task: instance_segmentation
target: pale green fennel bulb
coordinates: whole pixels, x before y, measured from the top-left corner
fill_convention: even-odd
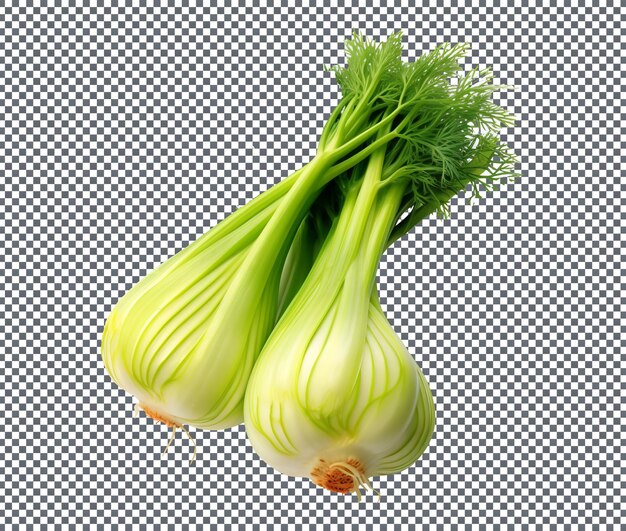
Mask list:
[[[499,144],[496,131],[511,122],[507,114],[489,101],[494,86],[485,84],[484,71],[474,71],[450,86],[450,64],[445,68],[431,57],[407,66],[403,80],[423,105],[416,104],[406,146],[394,143],[378,147],[365,162],[351,169],[342,189],[345,200],[310,270],[266,342],[253,369],[246,392],[244,408],[246,431],[257,454],[276,470],[292,476],[308,477],[316,484],[335,492],[360,494],[360,487],[370,485],[369,477],[394,473],[411,466],[425,450],[434,430],[435,414],[431,392],[424,376],[384,316],[377,301],[375,283],[377,265],[386,247],[434,211],[447,213],[449,199],[470,185],[477,197],[480,185],[488,188],[505,176],[513,176],[514,157]],[[459,59],[459,49],[443,47],[432,53]],[[409,152],[414,163],[398,165],[397,161]]]

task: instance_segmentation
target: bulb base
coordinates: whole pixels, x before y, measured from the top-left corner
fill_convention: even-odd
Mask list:
[[[163,415],[157,411],[148,407],[147,407],[140,403],[138,406],[146,415],[154,420],[154,421],[162,423],[168,427],[173,428],[181,428],[181,424],[178,423]]]
[[[317,485],[336,493],[347,494],[358,492],[361,486],[369,484],[363,465],[357,458],[349,458],[344,461],[336,461],[332,463],[320,458],[317,464],[310,473],[311,480]]]

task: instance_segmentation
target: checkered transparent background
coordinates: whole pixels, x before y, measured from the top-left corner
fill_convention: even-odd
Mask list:
[[[0,7],[0,315],[1,379],[0,521],[9,524],[148,525],[316,526],[370,528],[415,525],[619,524],[624,522],[622,466],[624,361],[620,302],[623,283],[623,174],[624,12],[618,7],[486,7],[488,1],[449,5],[361,7],[219,7],[213,2],[202,7],[135,7],[99,2],[91,7]],[[471,207],[458,200],[451,221],[428,220],[388,252],[381,266],[380,285],[387,314],[431,381],[437,408],[437,429],[429,450],[414,467],[398,475],[373,480],[383,499],[363,501],[324,492],[305,480],[280,476],[254,456],[242,427],[222,432],[196,432],[200,457],[189,467],[189,443],[180,437],[165,459],[159,454],[167,439],[166,428],[131,416],[132,398],[113,385],[99,358],[99,335],[112,304],[139,278],[236,208],[311,158],[325,117],[339,97],[325,66],[342,60],[342,42],[354,27],[376,38],[402,28],[410,58],[444,40],[472,42],[471,64],[493,65],[497,80],[517,87],[500,98],[520,121],[505,137],[520,155],[523,179]]]

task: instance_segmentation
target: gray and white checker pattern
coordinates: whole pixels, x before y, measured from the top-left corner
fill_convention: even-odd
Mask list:
[[[93,3],[24,3],[0,8],[0,218],[0,318],[2,430],[0,469],[0,523],[16,526],[197,525],[257,528],[299,526],[375,528],[414,525],[598,526],[625,524],[622,470],[624,359],[620,303],[623,283],[623,175],[624,11],[619,5],[506,3],[496,8],[485,2],[345,6],[327,3],[306,7],[200,4]],[[445,40],[472,42],[471,64],[493,65],[498,81],[516,86],[500,99],[520,120],[504,137],[520,155],[523,179],[471,207],[457,200],[451,221],[428,220],[390,250],[381,265],[380,286],[388,315],[431,381],[437,408],[437,429],[430,448],[415,466],[396,476],[373,480],[383,500],[369,496],[365,502],[324,492],[305,480],[280,476],[253,455],[242,427],[222,432],[195,432],[200,456],[189,466],[190,444],[180,436],[165,459],[159,454],[167,439],[166,428],[131,415],[133,400],[110,381],[99,358],[99,335],[111,306],[135,281],[237,207],[311,158],[325,117],[339,97],[325,66],[342,60],[342,42],[354,27],[376,38],[402,28],[410,57]]]

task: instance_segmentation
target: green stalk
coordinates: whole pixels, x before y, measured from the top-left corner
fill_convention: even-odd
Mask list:
[[[229,322],[237,329],[241,329],[241,322],[240,307],[247,307],[257,299],[264,286],[257,282],[245,282],[251,273],[260,278],[268,276],[277,263],[281,263],[285,257],[294,235],[306,213],[316,197],[315,195],[328,180],[327,174],[330,166],[328,158],[323,155],[315,158],[304,168],[298,182],[291,189],[286,201],[281,203],[259,237],[254,243],[248,254],[244,263],[237,273],[233,283],[237,289],[232,292],[228,292],[223,302],[231,311],[224,313],[225,324]]]

